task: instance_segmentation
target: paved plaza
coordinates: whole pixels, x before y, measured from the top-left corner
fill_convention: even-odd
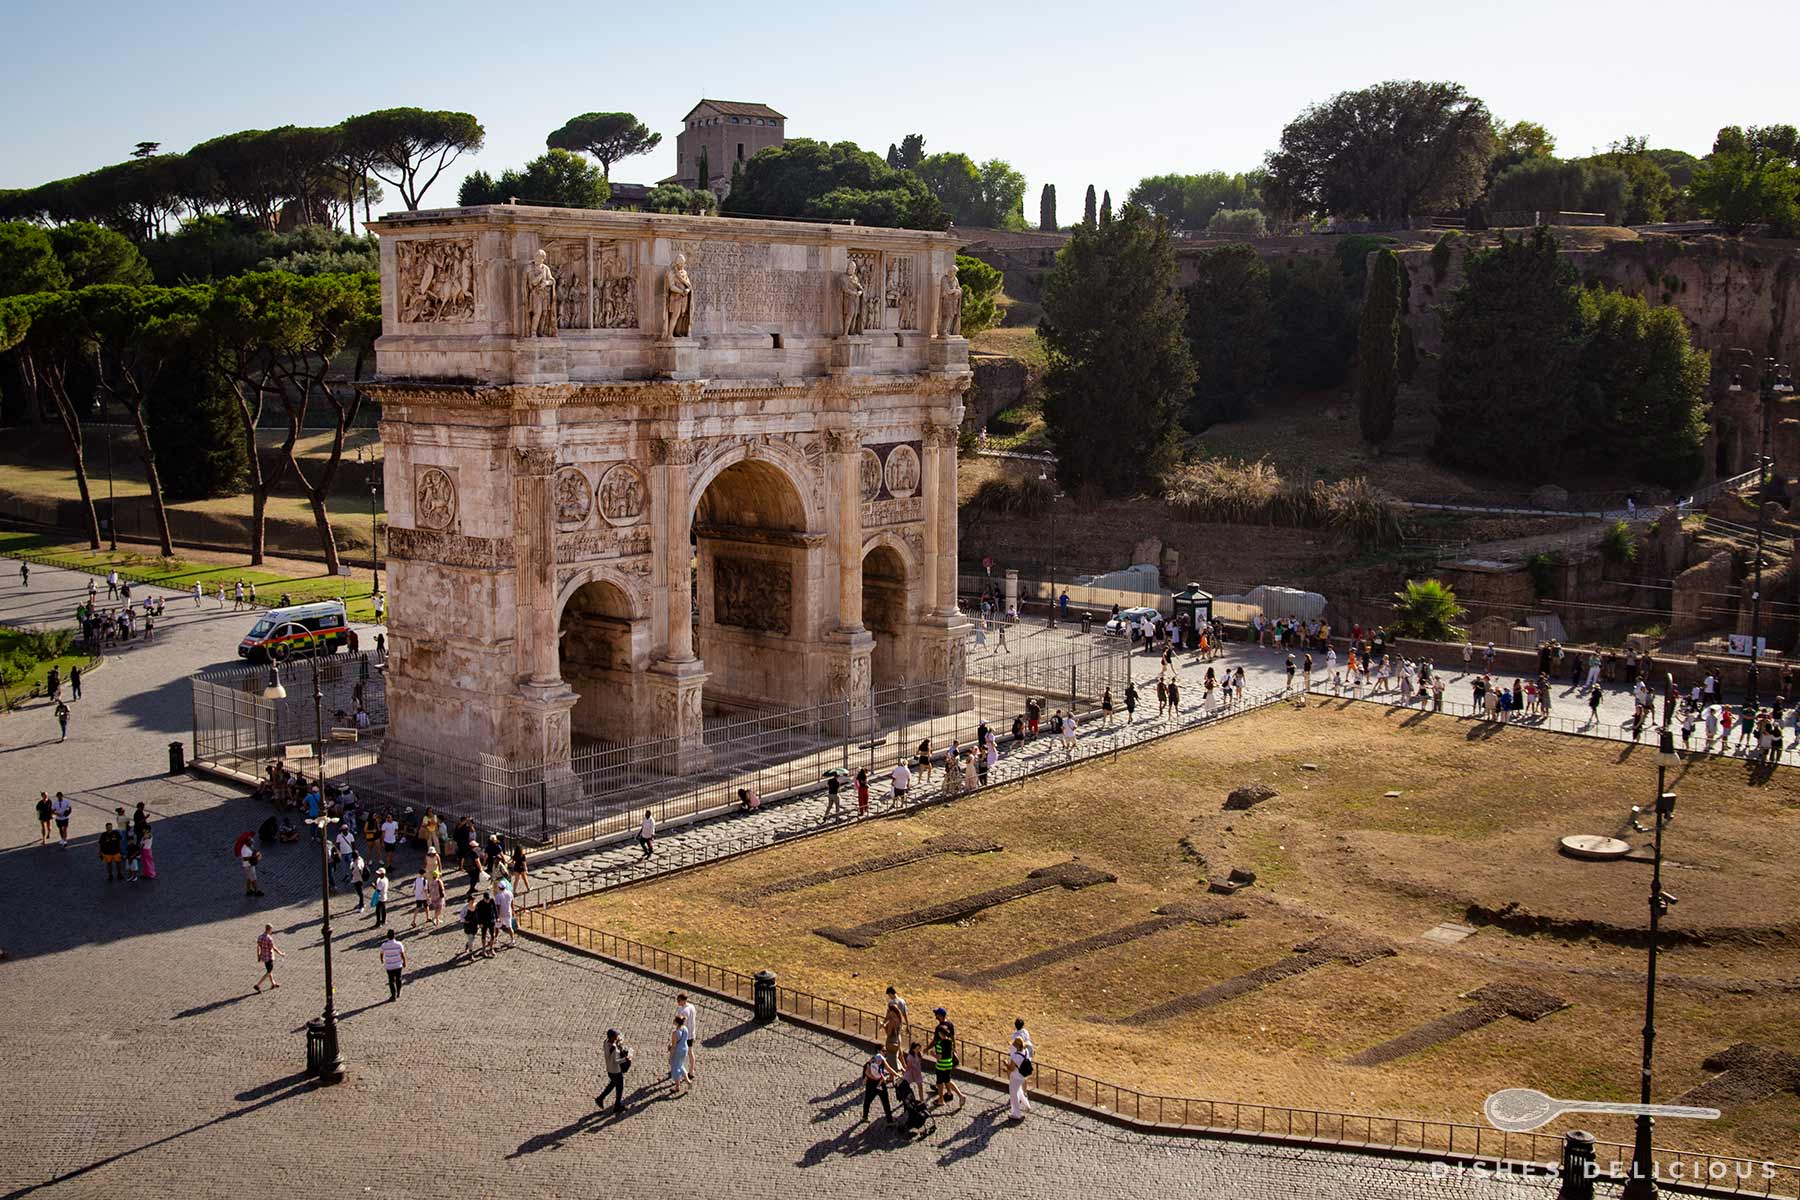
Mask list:
[[[398,1003],[388,1004],[371,921],[337,905],[333,944],[348,1082],[318,1090],[302,1076],[304,1024],[322,1005],[317,861],[309,844],[271,849],[263,870],[267,899],[248,901],[230,852],[234,837],[267,815],[233,787],[166,773],[166,745],[189,731],[188,674],[227,660],[252,617],[173,594],[153,644],[119,650],[88,677],[65,744],[44,704],[0,718],[0,758],[12,787],[0,821],[5,1066],[0,1088],[0,1195],[556,1196],[754,1191],[888,1195],[1200,1197],[1547,1197],[1546,1184],[1458,1177],[1437,1180],[1421,1165],[1309,1150],[1141,1135],[1042,1104],[1020,1127],[1006,1123],[1003,1088],[979,1088],[918,1144],[858,1122],[860,1048],[789,1025],[751,1026],[747,1010],[701,998],[697,1087],[669,1101],[657,1074],[672,1004],[670,989],[618,968],[530,941],[472,965],[452,962],[463,941],[452,929],[406,936],[412,976]],[[152,815],[159,878],[133,884],[104,882],[94,840],[111,810],[143,801]],[[0,619],[15,623],[65,618],[86,590],[87,577],[42,567],[24,593],[13,576],[0,586]],[[598,1116],[599,1050],[605,1028],[619,1027],[638,1051],[623,1119]],[[39,790],[65,791],[76,805],[70,848],[40,847],[32,807]],[[254,939],[268,921],[281,947],[280,991],[255,995]],[[1241,647],[1255,691],[1279,669],[1277,656]],[[754,818],[795,823],[816,819],[818,801],[796,801]],[[663,845],[733,829],[735,817],[672,834]],[[897,979],[916,1006],[930,1004],[929,981]],[[1068,1063],[1079,1048],[1043,1046],[1045,1057]],[[873,1006],[886,979],[870,978],[870,995],[844,999]],[[976,1040],[997,1041],[1003,1031],[965,1029]]]

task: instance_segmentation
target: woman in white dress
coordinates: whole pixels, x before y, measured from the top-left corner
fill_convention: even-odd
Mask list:
[[[1026,1092],[1026,1077],[1022,1070],[1031,1059],[1021,1036],[1012,1039],[1012,1048],[1009,1058],[1007,1073],[1009,1086],[1010,1118],[1015,1121],[1022,1120],[1030,1110],[1030,1102]]]

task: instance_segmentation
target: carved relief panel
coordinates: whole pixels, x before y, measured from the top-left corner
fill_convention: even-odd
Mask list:
[[[883,477],[889,495],[896,499],[910,497],[918,491],[921,472],[919,453],[910,444],[901,444],[891,448],[886,457]]]
[[[887,259],[883,302],[888,313],[888,327],[904,330],[915,330],[919,328],[919,307],[914,272],[914,258],[909,255],[894,255]]]
[[[473,320],[475,313],[476,287],[473,239],[467,238],[404,239],[395,246],[398,319],[404,323],[425,323]]]
[[[594,326],[603,329],[638,329],[637,284],[635,272],[635,242],[597,241],[593,245],[594,263],[593,296]]]
[[[728,556],[714,557],[714,619],[717,623],[754,631],[785,635],[791,632],[792,580],[790,567],[784,562]]]
[[[881,255],[879,251],[851,249],[848,253],[849,259],[855,263],[865,289],[863,301],[863,328],[867,331],[883,327],[884,295]]]
[[[599,497],[602,516],[610,525],[627,526],[639,522],[644,514],[648,492],[646,483],[639,471],[630,463],[615,463],[603,474],[599,487]]]
[[[860,462],[861,482],[861,498],[865,504],[874,501],[880,496],[884,485],[882,460],[875,450],[866,447],[861,450]]]
[[[863,522],[865,526],[890,525],[923,519],[923,476],[919,442],[876,443],[865,448],[863,463]]]
[[[416,469],[414,508],[416,528],[430,530],[446,530],[454,525],[457,513],[457,497],[454,481],[442,468],[431,466]]]
[[[586,475],[576,467],[564,467],[557,471],[552,484],[558,526],[565,528],[575,528],[587,523],[592,510],[593,494]]]
[[[557,326],[560,330],[589,328],[590,322],[587,302],[588,286],[588,239],[560,239],[546,242],[547,261],[555,276],[557,289]]]

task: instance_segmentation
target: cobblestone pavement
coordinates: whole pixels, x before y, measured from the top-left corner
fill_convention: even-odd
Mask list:
[[[186,674],[229,655],[246,617],[174,602],[154,645],[127,649],[91,675],[65,744],[45,708],[0,718],[0,757],[12,786],[0,812],[1,994],[7,1002],[0,1087],[0,1195],[569,1196],[754,1192],[884,1195],[1286,1198],[1547,1197],[1545,1184],[1457,1177],[1437,1181],[1424,1166],[1360,1156],[1134,1134],[1043,1104],[1018,1128],[1006,1123],[1001,1091],[982,1087],[916,1144],[858,1121],[857,1049],[787,1024],[754,1028],[741,1008],[703,1002],[696,1088],[670,1100],[656,1077],[671,1001],[666,988],[604,963],[531,942],[471,964],[454,961],[463,940],[450,929],[408,935],[411,978],[399,1002],[387,1005],[370,919],[339,910],[333,940],[348,1082],[316,1090],[301,1076],[303,1024],[323,1002],[316,868],[310,845],[274,848],[264,866],[265,900],[247,900],[229,852],[233,837],[265,815],[229,787],[165,774],[165,743],[187,730]],[[143,801],[154,817],[156,881],[104,883],[94,839],[109,810]],[[86,579],[42,567],[25,596],[12,579],[0,585],[0,620],[43,619],[73,608]],[[638,1050],[628,1113],[618,1120],[597,1115],[598,1049],[606,1027],[620,1027]],[[39,789],[64,790],[77,805],[69,849],[39,845],[32,804]],[[253,940],[266,920],[283,948],[278,991],[254,994]]]

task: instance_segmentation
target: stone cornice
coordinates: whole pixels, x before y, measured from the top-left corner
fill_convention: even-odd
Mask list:
[[[775,400],[852,401],[899,393],[930,397],[961,396],[973,379],[971,372],[918,372],[839,376],[813,376],[791,380],[631,380],[572,383],[488,385],[430,380],[381,380],[361,385],[365,392],[385,404],[486,411],[621,406],[669,407],[706,402],[738,402]]]
[[[389,526],[387,530],[389,557],[394,559],[433,562],[445,565],[485,569],[509,568],[515,564],[515,548],[513,540],[479,537],[448,532]]]
[[[824,545],[828,537],[825,532],[797,531],[711,523],[695,523],[693,527],[696,535],[722,541],[810,549]]]
[[[503,205],[491,205],[393,213],[369,224],[370,231],[383,238],[411,235],[477,231],[499,227],[563,237],[590,235],[609,238],[663,238],[688,241],[726,240],[838,245],[897,250],[954,249],[967,239],[956,233],[857,225],[643,213],[624,211]]]

